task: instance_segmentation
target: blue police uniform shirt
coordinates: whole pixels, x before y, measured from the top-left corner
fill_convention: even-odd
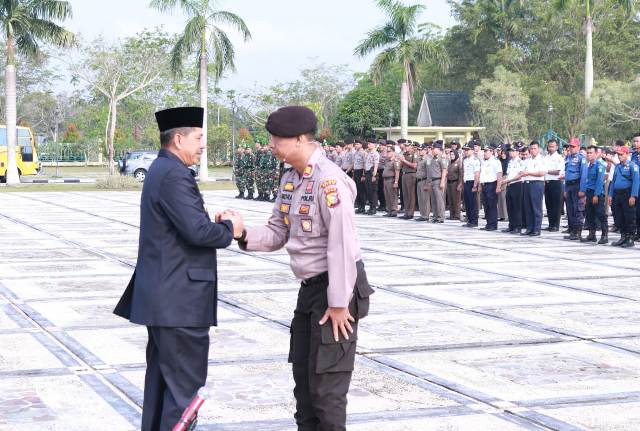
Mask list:
[[[580,180],[580,190],[584,189],[586,184],[588,163],[585,156],[581,153],[577,153],[576,155],[568,155],[565,161],[565,181],[571,181]]]
[[[597,160],[592,163],[588,163],[587,176],[587,180],[584,189],[580,189],[581,192],[585,192],[588,190],[593,190],[595,195],[599,196],[604,194],[604,187],[606,168],[604,164],[601,160]]]
[[[639,165],[640,165],[640,152],[633,151],[631,154],[631,161]]]
[[[615,190],[618,190],[631,188],[631,196],[638,197],[638,193],[640,185],[640,177],[638,165],[628,160],[627,162],[618,164],[615,169],[612,181],[610,185],[609,193],[612,197]]]

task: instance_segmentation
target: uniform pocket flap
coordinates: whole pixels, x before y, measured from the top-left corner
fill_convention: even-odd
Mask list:
[[[353,334],[349,333],[349,339],[345,339],[341,331],[338,329],[339,335],[339,341],[337,342],[335,341],[333,333],[333,329],[330,318],[325,324],[320,326],[321,332],[321,340],[322,344],[326,345],[331,344],[338,344],[351,343],[357,341],[357,332],[358,334],[357,326],[358,326],[357,322],[350,322],[351,326],[354,331]]]
[[[187,268],[188,275],[190,280],[195,281],[216,281],[216,275],[214,270],[210,268]]]
[[[360,261],[356,263],[357,271],[356,285],[357,289],[358,296],[362,299],[368,298],[375,291],[371,287],[368,281],[366,273],[364,269],[364,264]]]

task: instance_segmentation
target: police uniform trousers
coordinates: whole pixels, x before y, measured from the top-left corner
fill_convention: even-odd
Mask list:
[[[524,181],[523,197],[526,216],[526,224],[525,226],[528,232],[537,232],[541,231],[542,218],[543,218],[542,202],[544,194],[544,181]]]
[[[559,230],[563,201],[562,182],[559,180],[551,180],[545,181],[544,198],[550,228],[558,228]]]
[[[575,180],[566,181],[565,191],[566,189],[566,200],[568,224],[570,229],[582,229],[584,221],[585,200],[579,197],[580,179]]]
[[[466,214],[468,224],[477,226],[478,222],[478,213],[477,200],[476,198],[477,192],[473,192],[474,181],[470,180],[464,182],[463,196]]]
[[[378,186],[374,179],[374,177],[377,182],[377,175],[375,178],[373,175],[373,168],[365,171],[365,183],[366,199],[372,211],[377,210],[378,200]]]
[[[384,187],[385,203],[385,207],[387,212],[396,216],[398,212],[398,189],[393,187],[395,178],[394,176],[383,178]]]
[[[586,211],[586,223],[590,228],[592,230],[596,230],[596,228],[603,229],[603,227],[608,227],[607,216],[605,210],[605,198],[604,194],[598,196],[598,203],[594,205],[592,201],[595,194],[593,189],[587,189],[586,194],[585,213]]]
[[[377,174],[377,184],[376,182],[377,190],[377,195],[379,202],[379,206],[383,208],[386,208],[386,197],[384,191],[384,180],[382,176],[382,169],[379,168]]]
[[[327,293],[328,281],[328,273],[324,273],[302,282],[294,315],[291,325],[291,335],[289,361],[292,365],[293,376],[295,384],[294,391],[296,402],[295,418],[299,431],[346,431],[346,419],[347,395],[349,388],[355,359],[358,321],[368,313],[369,296],[372,291],[367,282],[363,264],[360,260],[357,264],[358,277],[349,309],[356,322],[351,324],[354,331],[346,341],[341,334],[338,343],[334,339],[332,325],[330,320],[320,327],[319,323],[328,307]]]
[[[483,205],[485,213],[486,221],[486,229],[497,229],[497,195],[496,191],[497,185],[497,180],[492,182],[487,182],[482,184],[482,197]]]
[[[450,219],[456,220],[460,220],[461,204],[461,192],[457,189],[459,182],[458,180],[447,180],[447,187],[446,196],[450,204],[450,214],[449,212]]]
[[[507,186],[505,195],[506,195],[509,229],[518,231],[523,228],[522,213],[522,203],[523,199],[522,197],[523,183],[519,181],[511,183]]]
[[[400,207],[402,211],[404,208],[404,201],[403,182],[403,173],[401,169],[399,176],[399,182],[398,180],[399,186],[399,191]]]
[[[355,169],[354,172],[354,180],[356,184],[357,193],[356,200],[356,204],[359,210],[364,210],[366,203],[366,186],[365,182],[361,180],[364,175],[364,169]]]
[[[620,230],[621,234],[629,235],[634,235],[636,231],[636,212],[637,202],[634,207],[630,206],[628,201],[631,196],[631,188],[625,189],[616,189],[613,196],[612,203],[615,224]]]
[[[445,215],[445,192],[440,187],[441,178],[433,178],[431,181],[431,197],[434,215],[434,219],[438,221],[444,221]]]
[[[422,218],[429,219],[432,210],[431,193],[431,189],[432,185],[430,180],[427,178],[421,178],[416,180],[417,190],[416,190],[418,201],[418,208]]]
[[[404,205],[405,215],[409,217],[413,217],[415,211],[416,203],[416,196],[415,192],[416,188],[416,172],[405,172],[403,175],[402,185],[402,189],[404,198]]]
[[[498,202],[498,219],[506,219],[508,218],[508,214],[506,202],[506,190],[501,188],[501,192],[497,194]]]
[[[205,385],[207,373],[209,345],[209,328],[152,327],[148,326],[148,342],[146,352],[146,359],[147,365],[145,379],[143,409],[141,427],[141,431],[170,431],[179,421],[183,412],[190,403],[199,389]]]

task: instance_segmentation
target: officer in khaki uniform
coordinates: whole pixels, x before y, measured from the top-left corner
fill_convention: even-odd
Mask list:
[[[426,144],[423,144],[420,149],[420,154],[417,164],[416,177],[418,205],[420,217],[416,218],[416,221],[421,222],[428,221],[431,213],[431,188],[430,165],[432,162],[431,147]]]
[[[460,220],[461,204],[461,195],[463,186],[462,165],[462,161],[458,150],[452,149],[450,153],[450,162],[447,171],[447,190],[446,194],[450,204],[450,208],[449,219],[454,220]]]
[[[402,164],[402,193],[404,200],[405,215],[401,218],[406,219],[413,219],[416,205],[416,174],[417,158],[415,152],[416,147],[407,143],[405,154],[402,155],[400,160]]]
[[[369,295],[373,292],[368,283],[356,234],[354,208],[356,189],[354,182],[339,168],[324,156],[314,140],[317,124],[315,114],[308,107],[288,106],[277,110],[269,116],[266,126],[271,135],[270,146],[279,160],[288,162],[293,168],[283,174],[279,193],[269,221],[265,226],[247,228],[239,240],[240,249],[251,251],[273,251],[285,247],[289,253],[292,272],[302,281],[291,327],[291,339],[289,361],[292,365],[295,384],[296,411],[295,418],[299,431],[346,431],[347,394],[355,361],[358,320],[368,315]]]
[[[401,168],[401,164],[392,144],[387,146],[387,151],[383,168],[382,176],[384,185],[384,192],[387,213],[383,217],[397,217],[398,205],[398,196],[399,180]]]
[[[432,221],[435,223],[444,223],[445,211],[445,198],[448,160],[444,157],[442,153],[444,145],[442,139],[434,142],[432,153],[433,157],[433,160],[429,167],[429,172],[431,179],[431,199],[434,215]]]

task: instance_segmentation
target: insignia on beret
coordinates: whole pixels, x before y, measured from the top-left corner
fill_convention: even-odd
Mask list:
[[[312,232],[312,220],[308,219],[305,219],[301,220],[301,226],[303,231],[306,232]]]
[[[299,209],[299,214],[302,215],[308,215],[310,211],[310,205],[301,205]]]
[[[336,185],[337,183],[337,181],[333,179],[329,179],[331,180],[327,180],[321,183],[321,188],[325,189],[328,186],[332,185]]]
[[[280,207],[280,211],[288,214],[290,211],[290,204],[281,203]]]
[[[309,181],[306,186],[305,194],[306,193],[312,193],[313,191],[314,181]]]
[[[284,186],[284,190],[289,192],[294,190],[294,184],[291,182],[287,182]]]
[[[311,176],[313,172],[313,166],[311,165],[309,165],[304,169],[303,174],[303,178],[307,178]]]
[[[340,202],[339,194],[338,193],[337,189],[333,188],[332,189],[332,190],[327,189],[327,193],[326,191],[325,196],[326,203],[328,208],[332,208],[338,206]]]
[[[287,226],[289,226],[289,219],[287,215],[286,214],[283,218],[284,224]]]

